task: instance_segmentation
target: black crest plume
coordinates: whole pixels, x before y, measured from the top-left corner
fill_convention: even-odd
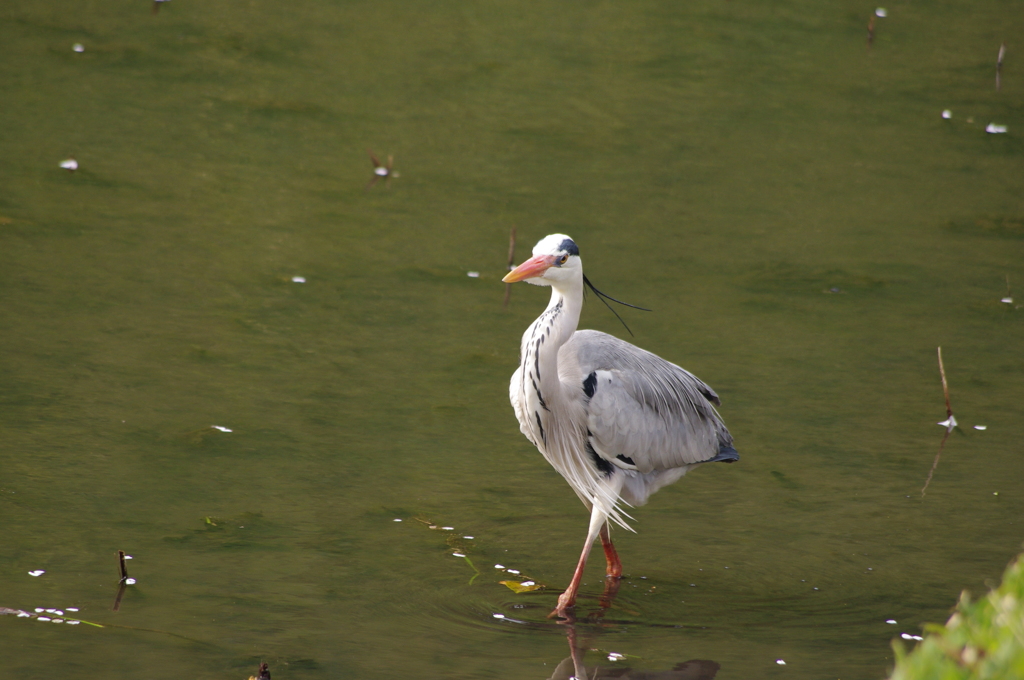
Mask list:
[[[652,310],[623,302],[612,297],[598,290],[589,280],[584,273],[583,278],[584,284],[592,290],[598,297],[613,313],[627,330],[632,337],[633,333],[626,323],[613,307],[609,304],[609,300],[618,304],[643,311],[652,311]]]

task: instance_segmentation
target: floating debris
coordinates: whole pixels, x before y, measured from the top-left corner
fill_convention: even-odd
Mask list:
[[[128,585],[132,585],[136,584],[136,579],[134,578],[128,577],[130,578],[126,578],[124,582]]]
[[[467,271],[467,276],[471,278],[479,278],[480,276],[480,272],[476,271],[469,271],[468,273]]]
[[[36,618],[39,621],[47,622],[51,620],[49,617],[40,616]]]
[[[473,540],[474,538],[474,536],[470,536],[466,535],[468,536],[464,536],[461,538],[468,540]]]
[[[998,125],[994,123],[989,123],[991,124],[987,125],[985,131],[990,134],[1001,134],[1007,132],[1007,125]]]
[[[511,574],[519,575],[521,573],[519,570],[511,569],[507,569],[507,572]]]
[[[402,522],[403,520],[399,518],[395,518],[394,520],[393,518],[393,522]]]
[[[947,109],[943,110],[941,115],[943,119],[947,119],[947,120],[952,118],[952,114],[951,110]]]
[[[786,662],[782,659],[777,659],[776,662],[779,665],[786,665]]]
[[[386,165],[382,165],[371,149],[367,149],[372,163],[374,167],[374,176],[366,186],[364,190],[369,190],[382,178],[385,183],[385,187],[389,186],[388,181],[391,177],[398,178],[399,174],[392,170],[393,162],[393,156],[389,154],[388,160]]]
[[[467,556],[463,553],[459,552],[453,552],[452,554],[453,556],[462,558]]]
[[[954,416],[950,415],[945,421],[938,422],[937,424],[946,428],[950,431],[956,428],[958,424]]]
[[[624,660],[626,658],[625,655],[616,652],[612,652],[607,655],[607,659],[610,661],[615,662]]]
[[[443,530],[448,531],[453,531],[455,527],[445,526],[440,528]]]
[[[505,617],[505,615],[497,613],[493,613],[492,616],[496,619],[504,619]]]
[[[983,431],[987,429],[987,425],[975,425],[974,428],[976,430]]]
[[[911,635],[906,633],[901,633],[901,638],[908,640],[913,640],[920,641],[924,640],[922,636],[915,635]]]
[[[59,163],[59,167],[68,170],[69,172],[73,172],[77,170],[79,166],[77,160],[72,157],[69,157]]]
[[[40,576],[45,573],[45,570],[33,570],[35,571],[30,571],[27,573],[31,576],[36,577]]]
[[[66,621],[67,625],[79,625],[81,621],[75,620],[68,620]]]
[[[887,16],[887,10],[884,8],[880,7],[875,10],[875,15],[880,18],[886,18]]]
[[[72,612],[78,612],[79,610],[79,608],[69,607],[68,606],[67,611]]]
[[[306,278],[302,276],[293,276],[291,279],[292,282],[297,283],[306,283]]]
[[[884,622],[887,624],[893,625],[897,624],[897,621],[895,619],[889,619]]]
[[[229,433],[233,432],[233,430],[229,429],[229,428],[217,425],[211,425],[212,428],[222,432]]]
[[[82,53],[85,49],[83,44],[79,43],[75,43],[72,47],[73,51],[77,53]]]
[[[494,567],[496,569],[505,569],[505,567],[503,565],[499,564],[495,564]]]

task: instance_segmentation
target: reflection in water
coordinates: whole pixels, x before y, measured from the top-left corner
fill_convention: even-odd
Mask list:
[[[564,622],[571,655],[560,662],[548,680],[598,680],[602,678],[614,678],[633,680],[712,680],[721,666],[715,661],[694,659],[676,664],[672,669],[663,671],[650,671],[636,670],[616,662],[616,666],[585,666],[584,653],[595,648],[597,640],[604,629],[603,625],[588,626],[585,633],[578,632],[576,619],[571,618]],[[621,580],[617,578],[606,578],[604,591],[599,602],[599,608],[586,616],[586,623],[599,623],[610,608],[618,592]],[[608,654],[609,660],[614,662],[627,657],[618,653]]]

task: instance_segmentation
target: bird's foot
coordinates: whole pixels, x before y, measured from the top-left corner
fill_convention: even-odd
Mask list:
[[[558,618],[565,619],[569,621],[574,621],[575,598],[567,592],[559,596],[558,603],[555,609],[549,614],[547,618]]]

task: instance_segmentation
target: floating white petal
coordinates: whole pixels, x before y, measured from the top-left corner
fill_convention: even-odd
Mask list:
[[[941,113],[943,119],[949,119],[953,116],[951,110],[947,109],[942,111],[942,115]]]
[[[392,521],[394,522],[402,522],[403,520],[399,518],[397,518]]]
[[[37,619],[38,621],[42,621],[47,622],[51,620],[49,617],[38,616]]]
[[[51,620],[54,623],[61,623],[65,622],[62,620],[64,619],[56,618]]]
[[[78,169],[78,162],[74,159],[68,159],[61,161],[59,165],[61,168],[73,171]]]
[[[374,171],[375,175],[382,177],[389,175],[389,170],[385,167],[377,167]]]
[[[987,430],[987,426],[983,425],[976,425],[975,424],[974,429],[981,431]]]
[[[463,536],[463,538],[469,540],[473,540],[474,538],[474,536]]]
[[[607,655],[608,660],[613,662],[618,661],[625,659],[624,655],[616,652],[612,652]]]
[[[777,659],[776,662],[779,665],[786,665],[786,662],[782,659]]]
[[[480,274],[478,271],[469,271],[468,273],[467,271],[467,276],[471,278],[479,278]]]
[[[299,283],[304,283],[306,282],[306,278],[302,276],[293,276],[291,279],[292,282]]]
[[[1007,132],[1007,125],[998,125],[991,122],[986,128],[986,132],[990,134],[998,134]]]
[[[531,581],[527,580],[529,581],[524,581],[519,585],[524,586],[531,586],[536,585],[534,581]]]
[[[77,612],[80,610],[77,608],[69,608],[71,607],[67,608],[66,607],[67,611],[73,612]]]
[[[497,619],[503,619],[506,617],[502,614],[495,613],[491,615]]]
[[[230,433],[233,431],[232,430],[226,427],[221,426],[217,425],[212,425],[211,427],[222,432]]]
[[[463,557],[467,556],[463,553],[459,552],[453,552],[452,555],[456,557]]]
[[[45,610],[41,608],[35,608],[35,610],[33,610],[37,613],[43,613]]]
[[[1012,304],[1013,302],[1013,298],[1011,297],[1005,297],[1000,300],[1003,303],[1008,304]]]
[[[880,7],[875,10],[875,15],[881,18],[883,18],[887,17],[887,10],[884,8]]]
[[[505,567],[503,565],[499,564],[495,564],[494,567],[496,569],[504,569]]]
[[[954,416],[950,415],[948,419],[937,423],[939,425],[947,428],[947,430],[951,430],[955,428],[958,424]]]
[[[441,528],[443,529],[441,530],[449,531],[453,531],[454,529],[454,527],[446,526]]]
[[[507,571],[512,574],[519,575],[521,571],[513,569],[508,569]]]
[[[19,618],[24,617],[29,617],[32,615],[28,613],[23,611],[19,611],[17,615]]]
[[[84,52],[85,48],[83,47],[85,46],[80,43],[75,43],[72,48],[74,52],[80,53]]]
[[[885,621],[885,623],[890,624],[897,624],[897,621],[894,619],[889,619]]]
[[[78,625],[80,622],[77,620],[70,620],[66,621],[67,625]]]
[[[128,578],[124,580],[127,585],[133,585],[136,583],[136,579],[132,578]]]
[[[27,573],[31,576],[36,577],[40,576],[45,573],[45,570],[34,570]]]
[[[125,555],[124,558],[125,560],[129,560],[133,559],[133,557],[129,555]]]

